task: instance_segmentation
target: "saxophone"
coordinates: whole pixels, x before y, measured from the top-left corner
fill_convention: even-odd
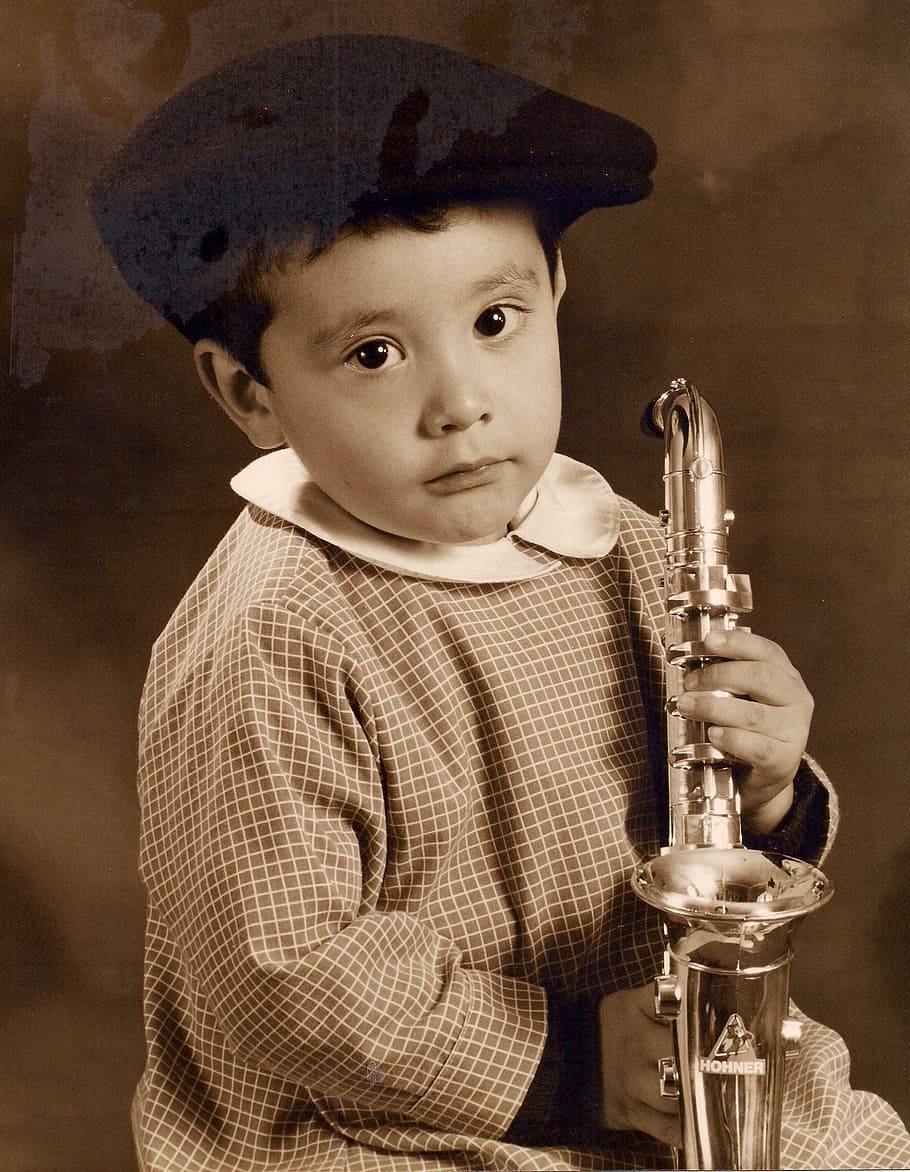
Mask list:
[[[725,508],[723,457],[716,416],[691,383],[679,378],[648,408],[646,423],[665,440],[665,507],[661,514],[666,534],[665,594],[669,803],[669,842],[656,857],[637,866],[631,879],[634,893],[659,911],[665,944],[663,972],[656,978],[655,1006],[658,1017],[673,1024],[674,1055],[660,1061],[661,1094],[680,1099],[685,1169],[779,1169],[780,1126],[785,1063],[799,1049],[800,1023],[789,1016],[789,971],[793,933],[803,917],[827,901],[834,891],[822,872],[802,860],[743,847],[738,792],[734,778],[735,762],[709,743],[705,723],[682,718],[675,706],[685,672],[714,660],[703,644],[708,632],[732,627],[752,610],[749,577],[727,572],[727,537],[733,517]]]

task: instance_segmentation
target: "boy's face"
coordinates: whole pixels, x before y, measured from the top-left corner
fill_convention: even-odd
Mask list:
[[[270,386],[253,385],[258,404],[325,493],[355,517],[380,530],[415,540],[455,544],[499,539],[550,460],[559,430],[561,392],[556,313],[563,286],[561,267],[554,288],[532,218],[522,209],[458,209],[438,232],[391,227],[372,236],[346,234],[310,263],[292,264],[272,278],[275,316],[263,335],[260,355]]]

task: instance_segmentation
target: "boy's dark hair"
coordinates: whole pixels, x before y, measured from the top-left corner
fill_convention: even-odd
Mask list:
[[[307,250],[280,251],[269,256],[261,246],[250,248],[247,261],[234,288],[223,294],[185,323],[173,317],[170,321],[192,344],[204,338],[218,343],[260,384],[269,385],[260,354],[261,339],[274,314],[274,304],[269,287],[268,276],[284,267],[288,262],[307,263],[327,251],[331,244]],[[344,225],[339,235],[357,234],[369,237],[389,228],[401,227],[420,232],[434,232],[445,228],[459,203],[441,202],[436,204],[368,212],[353,218]],[[551,211],[537,206],[490,200],[473,206],[483,209],[523,206],[530,212],[546,261],[551,282],[555,279],[562,227],[559,217]]]

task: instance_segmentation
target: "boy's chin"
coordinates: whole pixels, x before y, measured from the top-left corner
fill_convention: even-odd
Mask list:
[[[506,536],[508,531],[508,521],[495,516],[482,518],[468,522],[445,523],[438,520],[432,520],[425,524],[404,525],[396,526],[397,535],[417,542],[437,545],[458,546],[469,546],[490,544]]]
[[[453,544],[467,546],[483,545],[495,542],[506,536],[508,529],[504,526],[499,529],[484,536],[476,537],[463,541],[450,542],[445,544]]]
[[[425,530],[414,530],[414,535],[409,538],[422,543],[449,546],[478,546],[494,543],[507,535],[508,529],[506,524],[496,526],[448,530],[432,528]]]
[[[351,512],[372,527],[391,536],[423,544],[450,546],[466,546],[491,544],[507,536],[511,524],[524,518],[529,510],[530,499],[526,484],[503,484],[498,482],[461,493],[436,496],[428,494],[414,502],[404,501],[401,508],[388,507],[392,502],[382,502],[386,507],[376,508],[373,502],[362,500],[356,502],[360,509],[349,508]]]

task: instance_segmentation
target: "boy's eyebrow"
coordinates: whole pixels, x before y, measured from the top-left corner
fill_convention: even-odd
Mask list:
[[[309,338],[309,346],[316,350],[333,350],[368,330],[378,321],[394,321],[399,315],[394,309],[362,310],[354,308],[337,321],[315,331]],[[467,293],[470,297],[494,292],[508,288],[523,288],[533,292],[540,288],[540,279],[533,269],[522,269],[512,265],[508,265],[480,278],[469,286]]]
[[[357,334],[367,330],[379,319],[388,320],[393,314],[379,310],[368,311],[355,309],[335,322],[311,334],[309,338],[310,347],[317,350],[333,350],[345,342],[354,338]]]
[[[535,290],[539,289],[540,281],[536,272],[532,269],[522,269],[512,265],[508,265],[503,268],[481,278],[471,286],[471,292],[475,294],[493,292],[504,287],[513,286],[522,286]]]

